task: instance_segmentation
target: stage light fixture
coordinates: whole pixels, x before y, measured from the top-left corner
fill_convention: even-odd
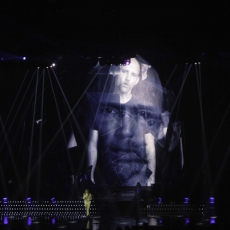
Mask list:
[[[21,58],[24,60],[26,60],[26,57]]]
[[[216,223],[216,219],[215,221],[216,217],[210,217],[210,224],[215,224]]]
[[[190,222],[189,218],[185,218],[185,225],[188,225]]]
[[[29,227],[32,223],[32,218],[30,217],[28,217],[27,223]]]
[[[8,224],[8,217],[6,216],[4,216],[4,222],[3,220],[5,226],[6,225]]]
[[[215,202],[215,198],[214,197],[210,197],[209,202],[210,204],[214,204]]]
[[[124,64],[127,65],[131,64],[130,63],[130,59],[126,59]]]
[[[188,204],[189,202],[189,198],[185,197],[184,200],[184,204]]]
[[[162,202],[162,198],[159,197],[158,200],[158,204],[161,204]]]
[[[54,68],[55,64],[55,63],[53,63],[52,65]]]
[[[8,198],[4,197],[3,199],[3,203],[6,204],[8,203]]]
[[[56,203],[55,197],[51,198],[51,203],[54,204]]]
[[[52,224],[55,224],[56,223],[56,219],[54,218],[52,218]]]
[[[31,204],[31,197],[29,197],[26,199],[27,203],[27,204]]]

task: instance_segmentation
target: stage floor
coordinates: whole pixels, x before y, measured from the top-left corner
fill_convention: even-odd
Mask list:
[[[49,201],[35,201],[27,199],[23,201],[13,200],[5,200],[0,203],[0,229],[17,229],[34,229],[38,230],[51,229],[87,229],[98,230],[96,229],[114,230],[119,227],[122,229],[150,229],[158,227],[162,229],[170,227],[176,227],[185,228],[189,227],[203,229],[211,227],[220,226],[216,214],[214,206],[210,204],[207,209],[203,204],[191,204],[157,203],[151,200],[147,203],[143,200],[137,203],[133,200],[129,200],[94,199],[91,204],[90,214],[91,213],[90,219],[85,217],[85,209],[83,200],[61,201],[53,199]]]
[[[174,227],[187,228],[191,227],[194,229],[206,229],[210,227],[218,227],[218,218],[206,218],[206,220],[203,216],[189,217],[185,217],[177,216],[171,217],[149,216],[141,216],[139,219],[134,217],[124,217],[120,216],[108,217],[107,218],[98,216],[94,216],[89,218],[72,216],[55,217],[47,216],[1,216],[0,218],[1,222],[0,229],[32,229],[40,230],[51,229],[71,229],[71,230],[75,229],[110,230],[114,230],[119,229],[118,226],[122,229],[148,229],[157,228],[157,227],[162,229],[170,227]]]

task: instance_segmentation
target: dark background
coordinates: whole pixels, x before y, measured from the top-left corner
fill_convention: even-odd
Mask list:
[[[229,185],[229,161],[228,157],[229,139],[229,127],[230,117],[228,112],[229,100],[230,47],[229,38],[229,9],[227,1],[108,1],[97,3],[93,1],[53,0],[15,1],[11,0],[1,2],[0,11],[0,64],[1,73],[0,78],[1,99],[0,101],[1,117],[4,123],[28,67],[32,76],[37,66],[44,68],[55,62],[56,64],[55,71],[70,101],[73,105],[76,98],[80,96],[88,82],[87,71],[96,64],[98,55],[108,60],[112,55],[119,55],[123,53],[137,53],[141,55],[153,65],[160,74],[163,83],[167,82],[175,66],[177,66],[169,85],[177,92],[181,81],[178,80],[183,74],[186,63],[193,64],[182,93],[179,116],[184,122],[186,177],[188,184],[195,187],[194,199],[202,193],[201,188],[213,189],[219,212],[224,215],[223,209],[229,206]],[[47,88],[45,95],[47,108],[45,110],[50,130],[58,125],[58,120],[53,119],[52,111],[55,109],[50,88]],[[200,104],[194,62],[201,62],[202,107],[204,112],[200,113]],[[204,145],[204,136],[202,132],[201,114],[204,118],[204,130],[207,146],[207,151]],[[63,149],[62,144],[51,147],[54,155],[58,149]],[[59,98],[60,108],[64,108],[60,92],[56,94]],[[1,162],[11,162],[5,160],[6,153],[1,151]],[[21,161],[21,156],[17,154],[17,150],[13,150],[15,159]],[[203,165],[203,161],[206,151],[208,157],[208,164]],[[24,56],[28,57],[26,61],[20,60]],[[48,139],[54,134],[46,133]],[[28,116],[28,123],[32,118]],[[22,166],[21,173],[25,170]],[[26,105],[20,109],[26,109]],[[194,178],[198,177],[198,183]]]

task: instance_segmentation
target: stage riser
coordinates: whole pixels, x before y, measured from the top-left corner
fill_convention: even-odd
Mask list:
[[[0,203],[0,215],[26,215],[41,216],[45,215],[54,216],[61,216],[65,215],[72,216],[85,216],[85,209],[84,204],[82,200],[78,201],[57,201],[53,204],[49,201],[34,201],[29,204],[24,201],[10,201],[6,204]],[[143,200],[140,203],[140,213],[143,215],[170,216],[184,216],[203,215],[204,211],[204,205],[200,204],[194,205],[196,204],[147,204]],[[129,215],[135,214],[136,209],[136,205],[134,202],[126,201],[99,201],[97,200],[92,202],[90,211],[92,216],[108,216],[116,214]]]

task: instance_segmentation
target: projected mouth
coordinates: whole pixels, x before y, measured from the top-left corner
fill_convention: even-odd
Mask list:
[[[126,159],[125,161],[128,163],[129,162],[135,161],[134,159],[138,158],[139,160],[140,161],[145,164],[147,163],[146,159],[146,155],[144,151],[139,151],[132,149],[115,149],[117,150],[112,150],[110,153],[113,160],[114,161],[121,159],[123,159],[122,161],[124,162],[124,159]]]
[[[122,86],[126,88],[130,87],[129,86],[129,84],[127,83],[123,83],[123,85]]]
[[[151,172],[147,167],[147,166],[137,155],[132,153],[128,153],[119,158],[112,163],[115,171],[120,181],[123,186],[132,186],[136,185],[137,182],[142,182],[142,184],[146,181],[151,174]]]
[[[143,145],[138,145],[138,146],[131,143],[121,143],[123,144],[118,146],[114,145],[111,147],[111,151],[115,153],[116,154],[118,154],[125,155],[130,153],[135,154],[139,156],[143,154],[145,151],[145,146]]]

